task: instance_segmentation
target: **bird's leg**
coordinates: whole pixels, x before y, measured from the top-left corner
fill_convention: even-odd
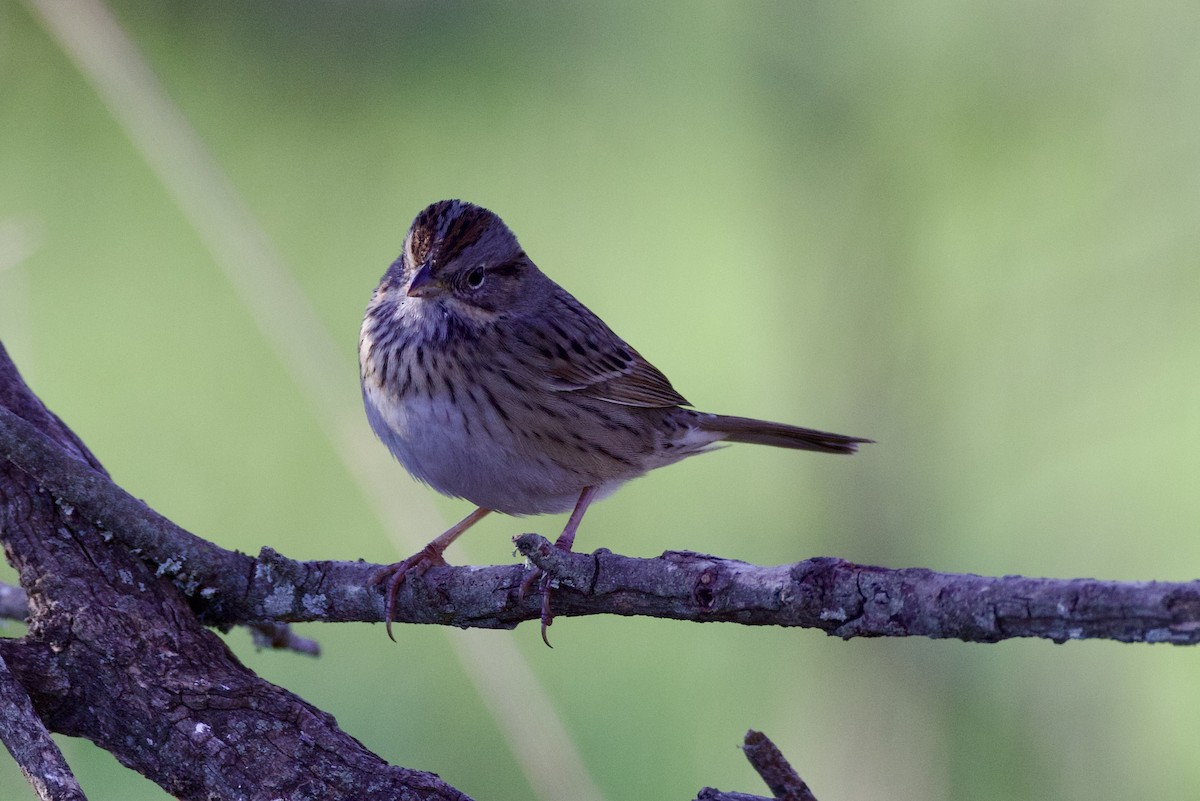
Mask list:
[[[394,641],[392,626],[398,589],[409,575],[419,578],[429,567],[446,565],[443,555],[445,549],[468,529],[488,514],[492,510],[480,507],[442,534],[437,537],[415,554],[402,561],[382,568],[374,573],[370,580],[371,584],[380,584],[387,580],[386,595],[386,612],[385,619],[387,634]]]
[[[546,645],[551,648],[547,636],[547,627],[552,624],[553,620],[550,604],[552,589],[550,585],[551,577],[545,574],[540,568],[534,567],[522,582],[519,593],[522,599],[532,584],[540,578],[541,606],[541,636]],[[597,487],[589,486],[582,490],[566,525],[555,543],[555,547],[564,551],[571,551],[575,535],[586,511],[595,498]]]
[[[589,486],[584,488],[563,531],[555,542],[555,546],[561,550],[571,551],[576,532],[586,511],[594,499],[598,488]]]

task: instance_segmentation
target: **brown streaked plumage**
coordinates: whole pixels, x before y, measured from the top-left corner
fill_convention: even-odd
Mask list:
[[[466,498],[478,509],[410,558],[381,570],[375,580],[386,581],[388,636],[398,587],[407,578],[443,561],[442,553],[450,543],[491,510],[518,515],[573,511],[556,545],[568,551],[586,508],[630,479],[725,442],[744,442],[830,453],[848,454],[870,440],[747,418],[693,411],[664,375],[589,310],[535,267],[501,219],[488,210],[462,201],[448,200],[427,206],[414,220],[399,258],[389,267],[370,300],[362,326],[359,351],[364,402],[371,427],[412,475],[446,495]],[[549,586],[542,582],[542,633],[551,621]],[[522,586],[523,592],[538,575],[534,570]]]

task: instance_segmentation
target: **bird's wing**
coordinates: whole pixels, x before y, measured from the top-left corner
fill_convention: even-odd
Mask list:
[[[526,351],[522,360],[527,364],[536,364],[546,387],[554,391],[573,392],[619,405],[653,408],[662,408],[691,404],[672,387],[666,376],[614,333],[593,313],[571,298],[572,303],[564,304],[563,313],[543,316],[517,328],[517,342]]]

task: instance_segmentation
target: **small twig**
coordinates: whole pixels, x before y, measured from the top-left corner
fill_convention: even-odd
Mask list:
[[[760,732],[749,730],[744,739],[743,750],[751,765],[768,786],[772,794],[770,798],[734,792],[727,792],[708,787],[701,790],[695,801],[818,801],[807,785],[791,766],[771,740]]]
[[[245,624],[256,647],[262,649],[287,650],[316,657],[320,655],[320,644],[315,640],[297,635],[289,624],[274,622]],[[0,582],[0,620],[25,620],[29,614],[27,595],[22,588]]]
[[[7,664],[0,654],[0,737],[32,787],[38,799],[45,801],[87,801],[82,790],[42,720],[36,713],[26,691],[10,672]]]
[[[0,620],[8,620],[23,621],[28,615],[28,599],[24,590],[20,587],[0,582]]]
[[[736,792],[724,792],[714,788],[706,787],[699,792],[695,801],[775,801],[774,799],[753,795]]]
[[[299,653],[316,657],[320,655],[320,645],[314,640],[296,635],[290,625],[282,623],[260,623],[247,626],[251,634],[256,647],[262,649],[289,650]]]
[[[750,729],[744,737],[743,750],[749,762],[759,774],[778,801],[818,801],[808,786],[788,762],[774,743],[763,733]]]

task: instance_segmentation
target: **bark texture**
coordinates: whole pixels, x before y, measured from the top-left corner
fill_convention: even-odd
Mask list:
[[[45,489],[11,460],[0,460],[0,539],[28,594],[31,627],[21,640],[0,640],[0,655],[49,730],[89,739],[181,799],[432,799],[461,801],[467,797],[430,774],[389,765],[338,728],[332,717],[250,672],[196,617],[183,592],[139,557],[111,542],[119,532],[98,526],[93,519]],[[33,426],[96,476],[106,478],[98,461],[26,388],[6,354],[0,348],[0,405]]]

